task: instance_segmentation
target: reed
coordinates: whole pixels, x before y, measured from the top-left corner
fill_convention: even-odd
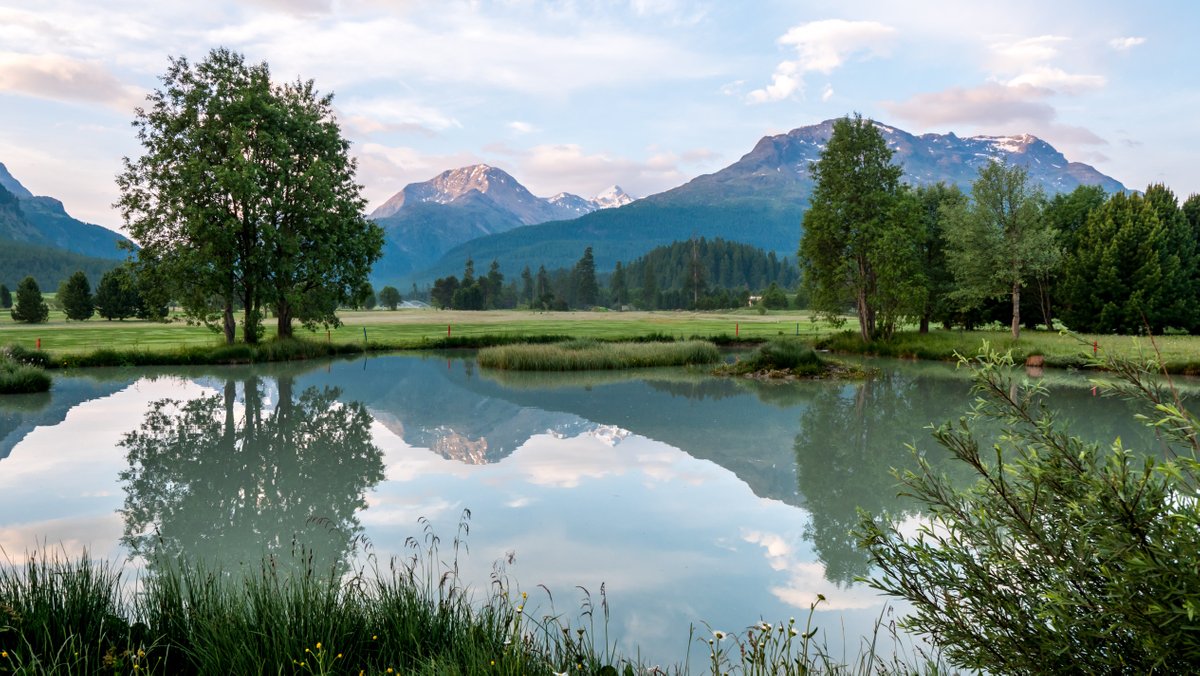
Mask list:
[[[349,573],[314,568],[312,557],[297,551],[298,565],[266,559],[258,570],[213,571],[183,559],[155,559],[152,570],[132,580],[119,565],[41,551],[29,554],[23,564],[0,563],[0,674],[458,674],[685,674],[694,671],[690,655],[682,664],[650,668],[638,658],[620,654],[609,632],[610,611],[604,584],[595,597],[585,588],[578,612],[559,613],[549,590],[541,587],[548,610],[519,590],[498,561],[485,596],[480,603],[458,575],[460,551],[464,551],[470,513],[465,511],[450,552],[439,551],[440,540],[424,519],[422,537],[408,539],[409,553],[380,566],[370,555],[365,566]],[[883,614],[852,664],[830,656],[811,621],[820,598],[810,608],[806,624],[759,622],[738,633],[690,631],[689,646],[707,654],[693,666],[697,673],[784,674],[836,673],[841,674],[944,673],[940,660],[920,650],[897,652],[907,643]],[[887,652],[877,641],[890,635],[896,647]]]
[[[599,342],[591,338],[551,344],[523,344],[488,348],[478,351],[477,360],[481,366],[498,369],[525,371],[581,371],[710,364],[721,360],[719,349],[705,341],[665,342]]]

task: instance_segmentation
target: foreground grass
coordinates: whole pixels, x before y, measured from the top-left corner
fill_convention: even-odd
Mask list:
[[[31,555],[24,564],[0,566],[0,674],[448,674],[619,675],[689,673],[693,667],[690,659],[680,666],[650,667],[618,653],[608,638],[608,604],[602,588],[598,603],[586,591],[576,624],[553,612],[538,617],[499,569],[484,603],[474,604],[457,577],[457,546],[452,563],[439,563],[435,537],[425,551],[386,566],[346,576],[302,566],[301,574],[286,576],[269,560],[259,572],[242,577],[166,561],[139,581],[133,594],[122,567],[86,558],[69,561],[42,554]],[[880,631],[897,635],[880,621],[857,659],[849,665],[836,660],[816,641],[812,618],[822,596],[810,606],[808,623],[760,622],[739,633],[707,632],[691,635],[701,654],[693,668],[704,674],[836,674],[944,673],[944,666],[919,649],[903,656],[875,654]]]
[[[719,350],[710,342],[695,340],[680,342],[599,342],[590,338],[559,343],[537,345],[528,343],[484,348],[476,355],[480,366],[497,369],[523,371],[582,371],[712,364],[722,359]]]

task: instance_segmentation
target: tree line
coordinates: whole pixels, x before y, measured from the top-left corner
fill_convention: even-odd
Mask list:
[[[68,320],[85,321],[96,315],[108,320],[122,320],[133,317],[150,320],[163,320],[167,315],[167,305],[156,305],[148,301],[141,291],[134,266],[124,265],[109,270],[102,277],[94,292],[85,271],[76,271],[60,284],[54,299]],[[15,294],[4,284],[0,284],[0,308],[9,309],[13,321],[27,323],[41,323],[48,320],[50,307],[44,300],[39,284],[33,276],[27,276],[18,284]]]
[[[864,340],[889,337],[902,323],[917,323],[924,333],[932,323],[969,328],[1005,319],[1016,339],[1022,327],[1064,325],[1075,331],[1094,333],[1200,332],[1200,223],[1200,196],[1194,195],[1182,203],[1163,185],[1150,185],[1144,193],[1106,195],[1100,187],[1086,185],[1050,198],[1031,184],[1024,169],[997,161],[982,168],[968,193],[942,183],[914,188],[900,182],[902,167],[891,163],[893,154],[873,123],[858,116],[839,119],[819,160],[810,166],[817,183],[804,218],[799,258],[812,308],[836,323],[852,308]]]
[[[658,247],[628,263],[618,262],[612,272],[605,275],[597,273],[592,248],[588,246],[574,266],[550,271],[542,264],[535,273],[526,265],[518,279],[506,283],[497,261],[493,260],[486,275],[476,275],[473,258],[466,261],[462,278],[452,275],[435,280],[430,291],[431,303],[443,309],[479,310],[523,307],[542,310],[586,309],[596,306],[648,309],[720,309],[746,306],[753,291],[761,291],[770,308],[787,307],[788,299],[784,290],[796,286],[800,270],[791,261],[747,244],[703,237]]]

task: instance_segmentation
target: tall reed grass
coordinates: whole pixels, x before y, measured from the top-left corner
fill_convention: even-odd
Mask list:
[[[92,561],[86,554],[74,560],[45,551],[30,553],[22,564],[0,564],[0,674],[446,674],[619,675],[708,673],[719,674],[847,674],[944,673],[944,664],[922,650],[886,653],[875,643],[880,637],[897,639],[897,629],[882,616],[854,662],[846,663],[831,656],[812,625],[815,601],[805,624],[759,622],[740,633],[690,631],[688,643],[702,653],[693,668],[691,655],[681,664],[653,667],[618,652],[609,631],[609,604],[604,584],[596,597],[585,589],[578,612],[558,613],[549,590],[539,586],[549,608],[544,611],[511,581],[501,560],[480,603],[459,577],[459,559],[469,528],[469,512],[465,512],[448,556],[440,550],[440,539],[425,520],[422,537],[408,539],[409,553],[380,566],[374,559],[350,575],[316,569],[301,551],[302,566],[284,565],[269,559],[253,572],[211,570],[179,560],[155,560],[152,571],[132,580],[120,566]]]
[[[490,368],[529,371],[578,371],[709,364],[719,361],[721,357],[719,350],[713,345],[705,341],[665,342],[623,342],[609,343],[583,339],[554,344],[534,345],[525,344],[487,348],[479,351],[477,361],[482,366]]]

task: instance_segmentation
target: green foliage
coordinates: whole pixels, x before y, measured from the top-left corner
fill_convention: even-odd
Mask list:
[[[87,277],[84,272],[78,271],[60,285],[56,299],[68,319],[79,321],[87,320],[95,314],[95,303]]]
[[[378,295],[378,302],[389,310],[396,310],[402,299],[400,292],[394,287],[389,285],[382,288]]]
[[[30,276],[25,278],[19,283],[16,293],[15,302],[10,312],[13,321],[28,323],[42,323],[47,321],[49,314],[49,309],[42,296],[41,291],[35,279]]]
[[[485,367],[510,370],[537,371],[561,371],[598,370],[703,364],[713,363],[720,360],[719,350],[712,344],[705,341],[665,342],[634,342],[606,343],[593,340],[577,340],[563,343],[532,345],[511,345],[487,348],[480,351],[477,356],[478,363]]]
[[[361,215],[365,204],[354,178],[355,166],[333,116],[331,95],[318,95],[311,81],[273,85],[267,64],[250,65],[237,53],[217,48],[195,67],[184,58],[172,59],[161,88],[150,94],[148,107],[139,110],[134,122],[145,152],[137,161],[126,158],[118,182],[121,192],[119,204],[129,232],[143,244],[137,263],[170,289],[189,316],[221,325],[227,343],[234,341],[234,307],[242,308],[245,341],[257,342],[264,310],[271,309],[277,318],[277,335],[289,337],[296,319],[308,327],[337,325],[336,307],[359,300],[366,285],[366,277],[382,246],[382,232]]]
[[[761,305],[767,309],[780,310],[788,308],[788,300],[784,291],[773,281],[770,286],[764,291],[760,301]]]
[[[573,286],[575,291],[572,305],[576,307],[589,308],[597,303],[599,290],[596,278],[596,271],[592,248],[588,246],[572,271]]]
[[[898,475],[906,491],[928,507],[929,517],[907,536],[884,516],[862,515],[858,533],[880,570],[870,584],[913,605],[904,626],[928,637],[956,666],[996,673],[1192,673],[1200,663],[1200,634],[1195,627],[1200,589],[1200,467],[1197,461],[1199,421],[1182,407],[1169,385],[1156,377],[1157,367],[1110,358],[1103,364],[1122,379],[1115,390],[1144,405],[1148,419],[1171,449],[1137,454],[1117,440],[1106,446],[1071,436],[1044,405],[1045,391],[1041,384],[1014,380],[1011,357],[996,354],[986,344],[974,361],[976,404],[957,424],[937,427],[933,437],[978,479],[962,489],[917,454],[918,470]],[[1003,429],[994,446],[982,446],[977,435],[984,424]]]
[[[1167,198],[1152,188],[1144,195],[1116,193],[1090,215],[1078,239],[1078,246],[1065,260],[1062,285],[1065,307],[1062,317],[1073,330],[1133,334],[1144,333],[1147,327],[1154,333],[1160,333],[1168,326],[1186,328],[1194,325],[1188,314],[1195,314],[1187,289],[1194,271],[1183,268],[1180,257],[1189,250],[1180,241],[1190,239],[1189,227],[1178,209],[1155,202]]]
[[[4,284],[0,284],[0,309],[11,309],[13,301],[11,293],[8,287]]]
[[[915,313],[923,306],[921,272],[917,255],[919,213],[912,199],[904,198],[900,185],[901,167],[891,163],[893,154],[873,122],[858,115],[837,120],[819,161],[809,167],[816,181],[808,210],[804,216],[799,256],[812,308],[826,318],[841,316],[848,307],[856,307],[863,341],[891,333],[902,317]]]
[[[929,186],[921,186],[915,189],[914,196],[919,210],[920,234],[918,244],[919,262],[923,271],[924,291],[924,303],[919,314],[920,330],[927,333],[931,321],[940,321],[948,325],[951,321],[955,309],[948,298],[954,287],[954,278],[947,264],[945,249],[945,235],[947,212],[964,203],[967,198],[957,187],[939,183]]]
[[[7,240],[0,238],[0,281],[8,285],[10,290],[25,276],[32,276],[43,281],[51,288],[55,288],[77,270],[83,270],[91,282],[97,281],[103,273],[119,265],[117,260],[86,256],[52,246]]]
[[[16,347],[0,348],[0,394],[25,394],[49,391],[51,384],[51,377],[44,372],[44,355],[36,354],[31,355]]]
[[[1040,188],[1032,188],[1022,167],[990,162],[980,169],[979,176],[973,184],[970,203],[949,204],[946,208],[946,256],[957,285],[951,296],[965,309],[977,308],[986,300],[1007,295],[1012,299],[1011,330],[1014,338],[1019,337],[1021,289],[1038,276],[1049,274],[1058,264],[1062,254],[1054,232],[1042,215],[1045,200]]]
[[[619,289],[624,303],[631,294],[628,289],[631,283],[645,289],[647,282],[655,300],[653,309],[716,309],[746,306],[750,290],[766,289],[772,283],[784,288],[794,287],[799,278],[799,269],[787,258],[780,259],[774,254],[744,243],[702,237],[694,240],[679,241],[652,250],[621,268],[620,278],[615,270],[610,281],[610,295],[615,305]],[[642,298],[642,307],[652,309]],[[647,280],[647,266],[653,279]]]
[[[121,266],[106,272],[102,278],[96,292],[95,299],[96,312],[102,317],[110,321],[114,319],[121,320],[137,315],[142,302],[138,287],[130,266]]]
[[[763,344],[747,357],[738,362],[739,372],[755,372],[767,370],[786,370],[798,375],[818,375],[825,370],[826,364],[807,343],[796,339],[776,339]]]

